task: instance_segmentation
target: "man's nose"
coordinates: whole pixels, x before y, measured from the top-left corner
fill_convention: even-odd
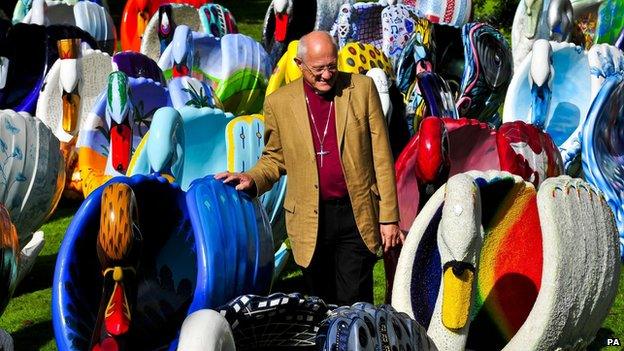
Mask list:
[[[328,69],[324,69],[321,75],[321,76],[324,80],[328,80],[332,78],[334,73]]]

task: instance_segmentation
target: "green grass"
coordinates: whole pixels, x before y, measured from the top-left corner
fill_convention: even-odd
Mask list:
[[[56,350],[51,321],[51,284],[57,255],[64,233],[77,207],[65,204],[60,206],[54,215],[42,229],[45,233],[46,244],[31,273],[17,289],[5,312],[0,318],[0,327],[11,333],[14,339],[16,351],[45,350]],[[258,41],[261,36],[262,22],[270,0],[229,0],[225,1],[217,1],[230,9],[236,18],[240,31],[251,36]],[[605,343],[606,338],[616,336],[624,342],[624,272],[621,277],[619,291],[615,302],[601,329],[591,350],[600,349]],[[273,290],[289,292],[298,291],[302,285],[301,273],[294,265],[290,265],[285,275],[274,285]],[[375,303],[382,303],[385,292],[383,265],[381,261],[375,266],[374,274],[375,284],[374,290]],[[498,8],[497,13],[506,13],[499,8],[515,9],[515,1],[505,1],[497,6],[490,0],[478,0],[477,5],[479,14],[487,15],[491,10]],[[120,1],[109,1],[113,16],[118,24],[121,11]],[[502,21],[490,16],[490,23],[510,23],[509,19]]]
[[[4,313],[0,318],[0,327],[13,335],[16,351],[29,350],[56,350],[51,321],[51,285],[58,251],[64,234],[77,208],[76,206],[62,205],[42,228],[45,235],[45,245],[31,272],[17,288]]]

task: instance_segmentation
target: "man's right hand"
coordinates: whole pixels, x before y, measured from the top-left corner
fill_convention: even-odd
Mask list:
[[[235,185],[235,189],[241,191],[251,191],[254,187],[254,182],[252,178],[248,175],[244,173],[238,173],[223,172],[215,174],[214,178],[218,180],[222,180],[224,183],[228,184]]]

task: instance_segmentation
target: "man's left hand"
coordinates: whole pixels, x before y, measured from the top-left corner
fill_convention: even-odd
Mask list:
[[[385,253],[386,252],[393,247],[404,242],[405,236],[399,227],[397,223],[391,223],[389,224],[380,224],[380,228],[382,244]]]

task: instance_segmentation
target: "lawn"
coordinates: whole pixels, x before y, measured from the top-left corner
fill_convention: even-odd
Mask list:
[[[62,203],[56,212],[42,228],[45,233],[46,244],[31,273],[17,289],[5,312],[0,318],[0,327],[8,331],[14,338],[16,351],[39,350],[56,350],[51,321],[51,284],[58,251],[65,231],[77,208],[77,204]],[[230,9],[236,18],[240,31],[260,40],[262,23],[269,0],[229,0],[227,1],[217,1]],[[601,349],[605,344],[607,337],[617,336],[624,342],[624,274],[621,278],[617,299],[595,341],[590,350]],[[292,264],[286,273],[275,285],[274,291],[295,292],[302,283],[299,271]],[[500,13],[508,13],[510,7],[515,8],[517,1],[504,1],[495,5],[493,1],[478,0],[474,3],[483,12],[498,8]],[[375,268],[375,303],[382,303],[384,294],[384,281],[383,266],[380,261]],[[110,0],[111,11],[115,19],[119,21],[121,10],[120,0]],[[488,15],[480,16],[489,19],[496,23],[496,18]],[[511,23],[506,20],[500,22]]]

